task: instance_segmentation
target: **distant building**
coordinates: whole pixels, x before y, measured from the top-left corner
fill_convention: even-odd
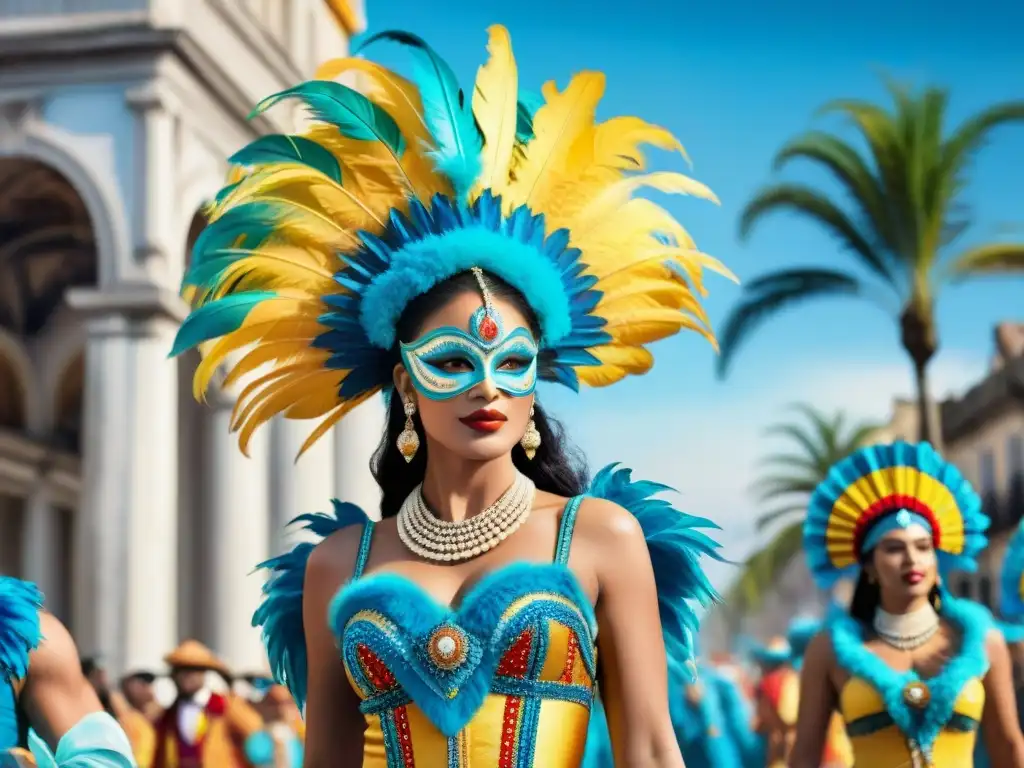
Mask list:
[[[276,422],[245,460],[227,429],[235,392],[216,392],[207,408],[193,403],[189,378],[196,358],[170,362],[166,355],[185,308],[176,294],[192,242],[202,229],[201,207],[221,185],[228,156],[261,133],[291,131],[288,109],[246,119],[258,100],[308,77],[322,60],[347,54],[349,37],[364,26],[361,0],[0,0],[0,570],[38,581],[53,611],[69,623],[84,654],[102,653],[115,673],[127,667],[153,667],[182,637],[195,635],[239,667],[261,666],[263,649],[249,621],[261,584],[252,567],[281,544],[273,539],[282,522],[298,513],[321,510],[333,494],[373,507],[378,495],[365,465],[382,425],[380,403],[370,404],[295,466],[292,460],[309,424]]]
[[[946,457],[957,465],[982,497],[984,508],[992,521],[989,547],[981,558],[977,573],[956,575],[950,587],[957,593],[980,601],[992,607],[999,599],[998,573],[1009,536],[1024,514],[1024,324],[1000,323],[995,330],[995,349],[989,374],[960,398],[943,402],[941,412]]]

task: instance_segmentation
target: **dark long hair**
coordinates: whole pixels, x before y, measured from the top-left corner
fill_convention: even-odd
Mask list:
[[[517,469],[532,480],[539,490],[567,497],[584,493],[588,480],[585,462],[580,452],[570,445],[560,424],[547,415],[539,403],[535,401],[534,422],[541,438],[541,443],[533,459],[528,459],[518,442],[512,450],[513,461]],[[386,518],[396,514],[406,498],[423,479],[427,461],[427,445],[424,439],[412,461],[407,463],[396,448],[397,437],[404,428],[405,416],[401,399],[392,392],[389,400],[387,421],[383,435],[371,460],[371,471],[382,492],[381,515]],[[463,272],[445,281],[410,302],[396,324],[396,339],[411,340],[419,335],[426,318],[458,295],[467,292],[479,292],[479,287],[471,272]],[[513,304],[527,319],[535,338],[540,336],[538,319],[521,293],[495,276],[487,275],[487,284],[492,294]],[[392,367],[402,361],[397,342],[390,355]],[[418,413],[412,417],[420,436],[424,434]]]
[[[874,548],[863,554],[860,560],[860,572],[853,593],[849,607],[849,614],[867,628],[872,628],[876,611],[881,603],[881,589],[879,584],[870,582],[865,569],[865,565],[870,564],[873,558]],[[929,594],[929,601],[936,610],[940,609],[942,591],[940,585],[935,584]]]

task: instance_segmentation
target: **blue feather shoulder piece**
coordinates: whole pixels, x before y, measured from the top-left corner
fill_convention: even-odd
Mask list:
[[[1011,620],[1016,624],[1024,620],[1024,555],[1024,522],[1023,520],[1011,538],[1005,554],[1001,571],[1001,583],[999,611],[1003,619]]]
[[[718,600],[718,595],[708,580],[701,563],[702,555],[724,562],[719,552],[720,544],[703,531],[719,527],[709,520],[684,513],[674,508],[670,502],[654,497],[673,488],[654,482],[632,480],[630,469],[612,463],[597,473],[591,484],[589,495],[618,504],[630,512],[641,525],[649,551],[657,586],[660,614],[670,666],[679,665],[694,677],[694,661],[699,622],[695,605],[706,607]]]
[[[333,499],[333,513],[304,514],[294,519],[289,525],[301,524],[303,529],[316,538],[315,542],[301,542],[285,553],[261,563],[257,568],[269,571],[271,575],[263,588],[264,598],[253,615],[252,626],[260,628],[275,680],[288,688],[301,710],[305,705],[307,680],[307,660],[302,606],[305,571],[310,554],[318,543],[337,531],[350,526],[365,524],[369,519],[360,507]]]
[[[29,655],[41,642],[40,615],[44,597],[35,584],[11,577],[0,576],[0,675],[7,683],[24,678],[28,671]]]

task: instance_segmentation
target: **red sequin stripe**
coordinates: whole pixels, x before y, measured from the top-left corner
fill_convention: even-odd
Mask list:
[[[560,682],[565,683],[569,683],[573,682],[573,671],[578,652],[578,645],[579,641],[575,632],[570,630],[568,635],[567,654],[565,664],[560,678]]]
[[[390,690],[396,683],[394,675],[379,658],[366,645],[360,644],[357,647],[357,656],[372,684],[378,692]]]
[[[941,531],[937,520],[932,510],[919,499],[910,495],[893,494],[880,499],[867,508],[862,514],[855,525],[854,536],[854,552],[859,553],[864,537],[872,522],[881,516],[898,509],[904,509],[921,515],[927,520],[932,529],[933,543],[936,548],[940,547],[941,539]]]
[[[394,711],[394,719],[401,749],[404,768],[414,768],[415,764],[414,760],[411,736],[407,711],[405,706],[399,706]]]
[[[502,738],[497,768],[514,768],[518,754],[520,719],[523,700],[516,697],[507,697],[505,707],[502,728]],[[526,676],[533,639],[532,633],[528,630],[522,633],[504,655],[498,667],[498,675],[521,678]]]

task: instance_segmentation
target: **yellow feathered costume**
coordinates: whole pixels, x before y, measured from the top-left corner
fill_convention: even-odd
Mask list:
[[[313,80],[270,97],[256,107],[259,112],[285,99],[301,99],[314,122],[303,135],[261,137],[233,156],[230,183],[209,207],[210,224],[198,239],[183,290],[195,309],[180,329],[173,353],[198,346],[205,355],[193,382],[199,398],[222,363],[234,359],[226,384],[250,377],[239,398],[234,421],[244,451],[255,428],[277,414],[296,419],[322,419],[303,447],[303,451],[353,407],[390,384],[396,322],[409,301],[451,276],[476,266],[504,280],[526,296],[542,327],[539,377],[569,385],[604,386],[650,369],[653,359],[645,345],[688,328],[715,342],[699,298],[704,268],[729,274],[717,261],[697,251],[687,231],[663,208],[634,194],[643,188],[715,199],[705,186],[678,172],[647,172],[643,145],[684,153],[670,132],[628,115],[598,122],[594,116],[606,84],[602,73],[581,72],[562,90],[548,82],[537,100],[521,92],[508,31],[495,25],[489,29],[489,60],[479,71],[471,98],[460,89],[452,69],[422,40],[405,32],[384,32],[367,41],[389,40],[409,47],[416,65],[411,81],[361,57],[327,62]],[[370,84],[364,94],[333,80],[355,70]]]

